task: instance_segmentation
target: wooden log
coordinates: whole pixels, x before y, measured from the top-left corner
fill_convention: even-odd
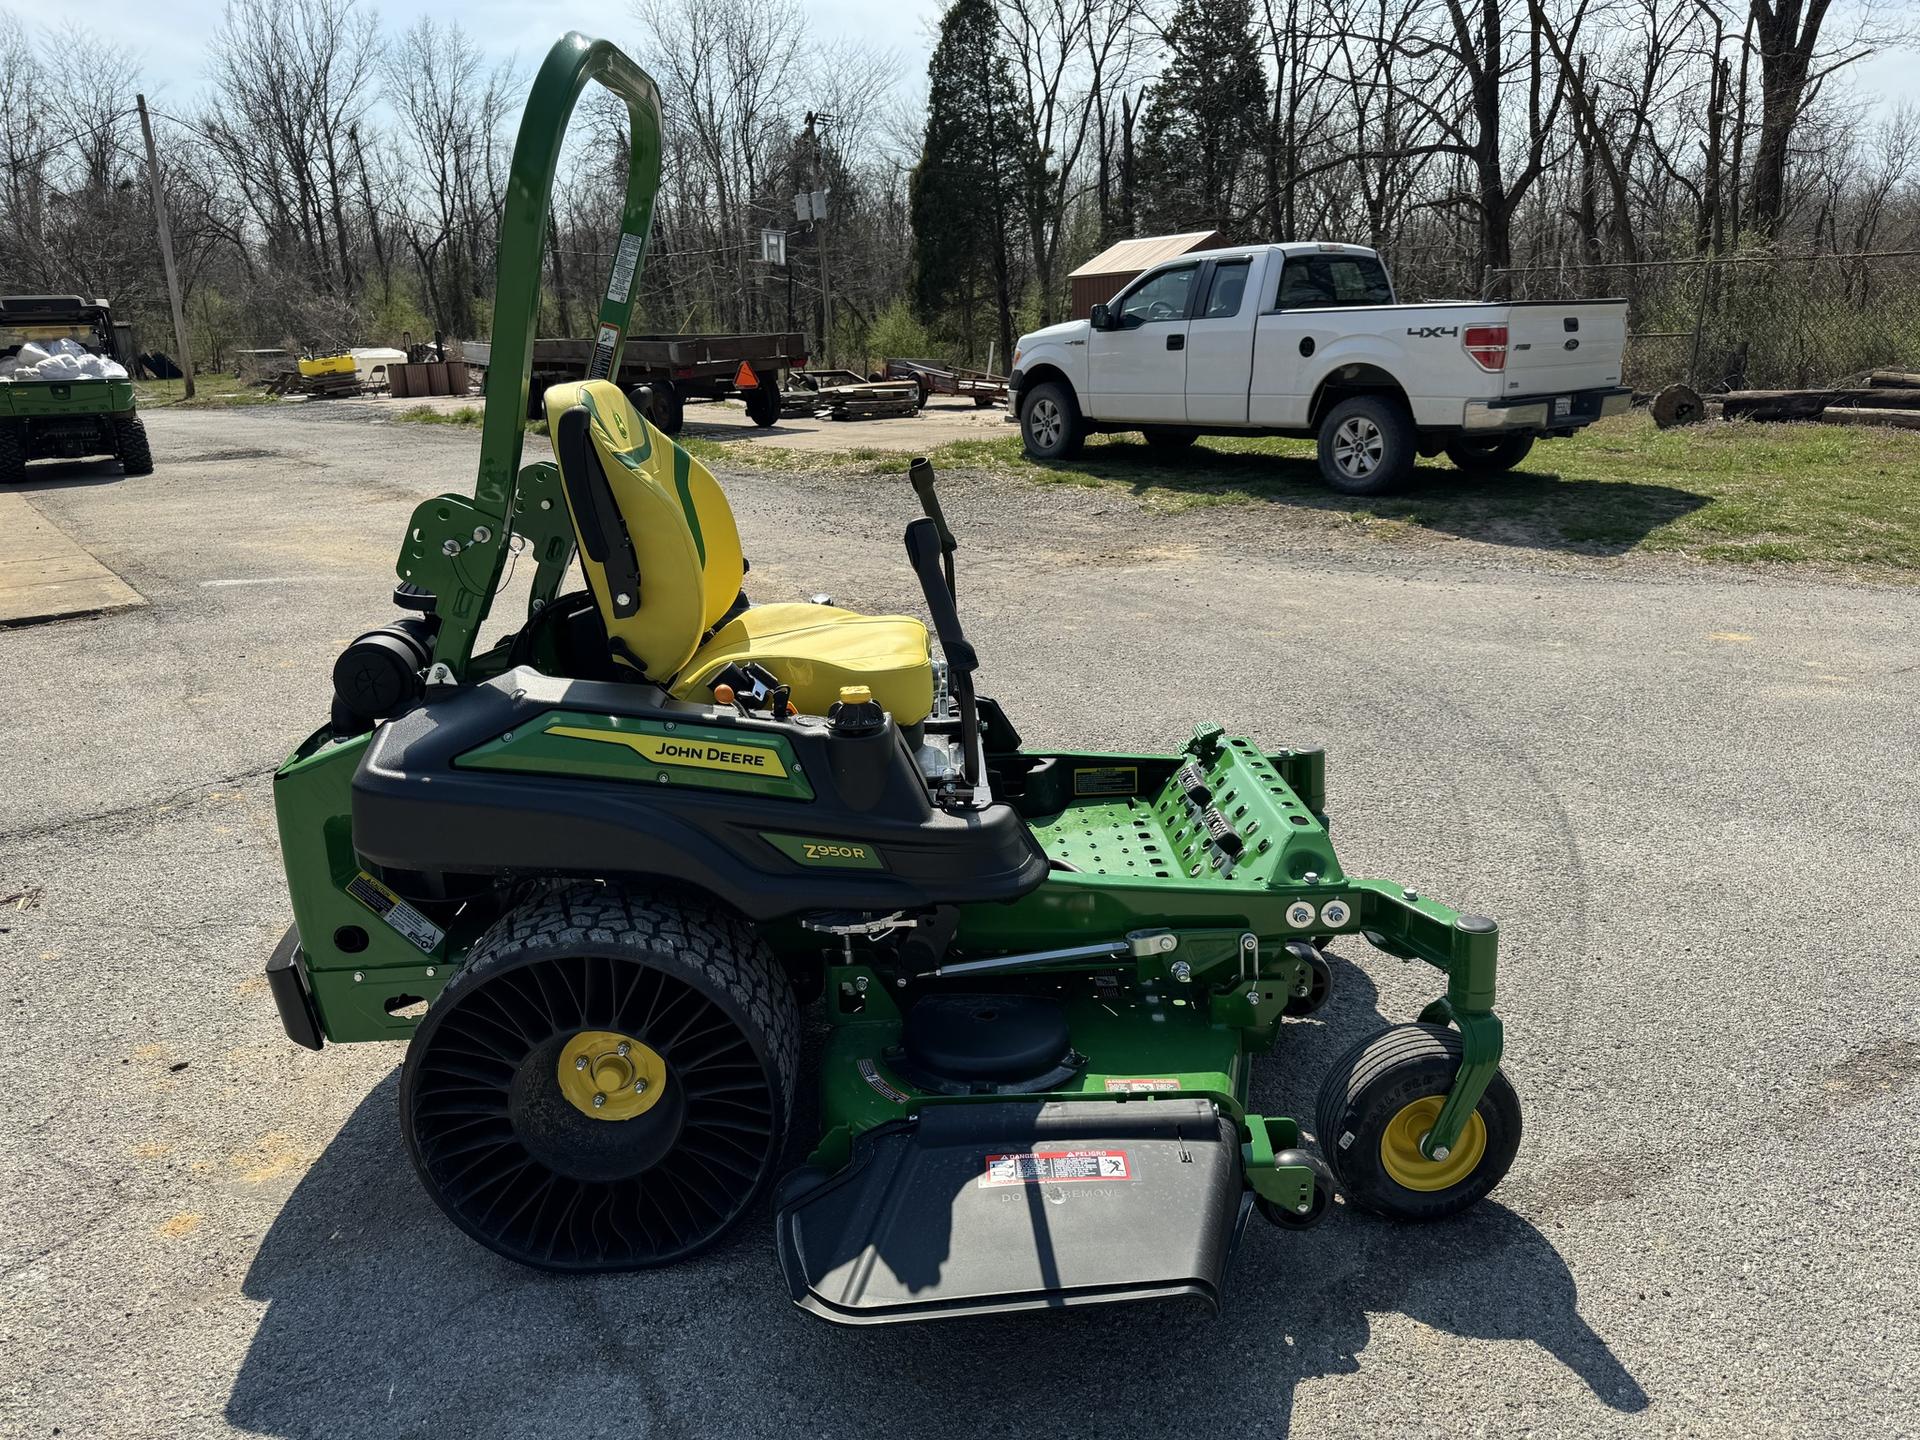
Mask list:
[[[1723,418],[1768,421],[1817,419],[1824,410],[1837,406],[1920,410],[1920,390],[1887,389],[1794,390],[1782,391],[1732,391],[1720,397]]]
[[[1860,407],[1829,407],[1820,416],[1823,423],[1869,426],[1885,426],[1920,431],[1920,410]]]
[[[1875,388],[1920,389],[1920,373],[1884,370],[1871,371],[1868,382],[1869,386]]]

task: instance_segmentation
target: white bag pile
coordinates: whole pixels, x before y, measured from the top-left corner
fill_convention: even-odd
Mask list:
[[[33,342],[23,343],[15,354],[0,359],[0,383],[15,381],[69,381],[79,379],[127,379],[129,373],[119,363],[90,351],[72,339],[62,338],[42,346]]]

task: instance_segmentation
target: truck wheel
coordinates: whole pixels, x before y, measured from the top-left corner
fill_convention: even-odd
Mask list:
[[[1195,432],[1167,427],[1149,427],[1142,432],[1147,444],[1156,451],[1177,451],[1190,447],[1197,438]]]
[[[24,480],[26,460],[26,441],[24,425],[17,421],[0,421],[0,483],[12,483]]]
[[[1469,474],[1492,474],[1510,470],[1528,456],[1535,438],[1527,434],[1493,439],[1456,439],[1446,444],[1445,453],[1456,467]]]
[[[743,398],[748,416],[757,427],[766,428],[773,426],[780,417],[781,404],[779,391],[774,384],[771,377],[762,377],[756,387],[743,392]]]
[[[1079,414],[1070,390],[1060,382],[1044,382],[1034,386],[1025,393],[1021,406],[1021,430],[1025,452],[1032,459],[1051,462],[1070,459],[1079,452],[1083,440]]]
[[[1348,495],[1367,496],[1386,494],[1401,486],[1411,475],[1415,461],[1417,440],[1410,416],[1400,401],[1371,393],[1342,401],[1326,414],[1318,433],[1318,460],[1322,477],[1331,488]]]
[[[114,416],[113,423],[115,449],[123,465],[123,472],[129,476],[142,476],[151,474],[154,469],[148,438],[142,421],[135,415]]]

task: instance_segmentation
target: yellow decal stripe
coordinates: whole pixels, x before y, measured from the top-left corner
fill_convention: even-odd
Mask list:
[[[726,771],[733,773],[785,778],[787,773],[777,751],[767,747],[701,738],[612,731],[564,725],[550,726],[546,734],[626,746],[655,764]]]

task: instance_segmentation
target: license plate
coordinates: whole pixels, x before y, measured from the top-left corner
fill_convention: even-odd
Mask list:
[[[1562,418],[1572,415],[1572,401],[1571,397],[1564,396],[1554,398],[1552,402],[1552,413],[1555,418]]]

